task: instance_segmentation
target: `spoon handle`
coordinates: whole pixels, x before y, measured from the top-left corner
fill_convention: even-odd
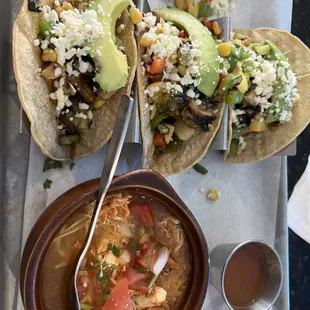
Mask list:
[[[114,175],[121,152],[123,146],[127,131],[133,106],[133,98],[126,96],[122,96],[119,107],[115,122],[114,127],[113,133],[110,141],[103,168],[101,176],[99,189],[96,204],[94,209],[86,239],[84,243],[84,247],[78,260],[74,274],[74,285],[75,291],[78,307],[80,309],[78,298],[76,283],[77,275],[82,262],[88,250],[91,243],[104,199],[111,183]]]

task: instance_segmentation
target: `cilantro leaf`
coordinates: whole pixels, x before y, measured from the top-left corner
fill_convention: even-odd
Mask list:
[[[47,189],[51,188],[51,184],[54,183],[50,180],[48,179],[47,178],[43,184],[44,189]]]
[[[51,169],[53,169],[62,168],[63,166],[62,162],[50,159],[51,158],[47,158],[45,161],[43,168],[43,172],[45,172]]]
[[[161,248],[161,245],[160,244],[156,244],[154,248],[154,250],[157,250]]]
[[[104,300],[108,300],[110,297],[110,292],[106,290],[105,289],[102,293],[102,296]]]
[[[151,254],[147,254],[145,255],[146,269],[148,271],[150,271],[150,264],[149,259],[153,257],[153,255]]]
[[[109,243],[108,246],[108,250],[111,250],[114,256],[119,257],[120,253],[120,249],[114,245],[113,245]]]
[[[103,288],[107,287],[108,283],[108,276],[107,272],[103,271],[105,270],[102,270],[102,269],[97,271],[97,278],[98,280],[101,284]]]

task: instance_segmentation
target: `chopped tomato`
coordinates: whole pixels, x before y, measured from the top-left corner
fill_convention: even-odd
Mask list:
[[[153,142],[155,146],[165,147],[166,146],[166,142],[165,137],[163,134],[155,133],[154,132],[153,138]]]
[[[218,89],[219,87],[220,86],[222,82],[225,77],[223,74],[220,74],[217,86]]]
[[[213,32],[212,26],[212,22],[211,22],[206,19],[205,19],[203,23],[204,26],[207,27],[210,32]]]
[[[133,310],[133,305],[131,300],[129,296],[128,281],[127,277],[123,279],[113,288],[109,297],[105,303],[102,307],[101,310]]]
[[[147,227],[154,227],[155,223],[153,217],[152,212],[150,208],[147,204],[134,204],[130,206],[130,210],[133,217],[135,221]]]
[[[129,286],[130,290],[131,289],[139,291],[143,293],[148,293],[148,285],[150,281],[149,282],[148,275],[145,273],[141,273],[134,269],[130,268],[127,270],[127,274]]]
[[[166,64],[166,58],[154,57],[153,61],[150,67],[149,71],[151,74],[155,74],[162,73],[164,71]]]

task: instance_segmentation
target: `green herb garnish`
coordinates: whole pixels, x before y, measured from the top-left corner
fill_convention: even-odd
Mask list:
[[[48,179],[47,178],[43,184],[44,189],[47,189],[51,188],[51,184],[54,183],[50,180]]]
[[[154,250],[157,250],[161,248],[161,245],[160,244],[156,244],[154,248]]]
[[[104,290],[102,293],[102,298],[105,300],[109,299],[110,295],[110,291]]]
[[[47,158],[45,161],[43,168],[43,172],[45,172],[51,169],[55,169],[62,168],[63,166],[62,162],[54,160]]]
[[[108,284],[108,275],[106,271],[105,273],[105,271],[101,269],[102,270],[98,270],[97,274],[97,278],[98,280],[101,284],[103,288],[106,288]]]
[[[199,173],[203,175],[206,175],[208,172],[208,170],[203,166],[199,164],[195,164],[193,167],[194,170]]]
[[[119,257],[120,253],[120,249],[114,245],[113,245],[109,243],[108,246],[108,250],[111,250],[112,254],[117,257]]]
[[[147,254],[145,255],[146,269],[148,271],[150,271],[150,264],[149,259],[153,257],[153,255],[151,254]]]

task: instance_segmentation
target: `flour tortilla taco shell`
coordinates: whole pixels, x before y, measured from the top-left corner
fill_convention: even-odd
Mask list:
[[[144,91],[149,83],[147,77],[143,73],[142,65],[138,63],[137,77],[139,101],[141,132],[143,143],[143,166],[148,167],[156,171],[165,176],[175,174],[192,167],[203,158],[211,144],[219,128],[221,121],[225,105],[221,103],[218,104],[218,110],[216,114],[216,120],[213,121],[208,132],[200,130],[197,130],[194,136],[187,141],[183,143],[182,147],[176,152],[164,154],[158,157],[153,156],[155,148],[153,142],[153,135],[150,124],[150,112],[149,107],[147,104],[147,96]],[[143,47],[138,47],[138,54],[139,60],[144,53]]]
[[[268,40],[272,41],[282,52],[286,56],[297,79],[297,93],[292,110],[292,117],[290,121],[277,128],[275,131],[266,130],[259,133],[249,133],[245,138],[246,146],[238,156],[227,156],[225,159],[226,162],[235,163],[248,163],[262,160],[277,153],[290,144],[306,127],[309,123],[310,119],[310,52],[307,46],[303,44],[301,40],[287,32],[268,28],[262,28],[251,30],[235,30],[235,33],[240,33],[250,38],[259,43]],[[230,114],[229,141],[229,146],[232,136],[232,119]]]
[[[34,41],[37,37],[39,32],[39,13],[29,11],[27,6],[28,0],[25,0],[20,13],[14,25],[13,34],[13,58],[14,70],[18,88],[18,93],[22,106],[26,113],[31,123],[31,133],[35,141],[40,147],[43,153],[47,156],[53,159],[60,160],[77,159],[91,154],[100,149],[111,137],[117,111],[121,96],[130,94],[136,68],[137,56],[135,39],[134,38],[134,26],[131,22],[127,11],[123,12],[119,22],[125,25],[125,30],[119,35],[124,45],[129,67],[129,74],[126,86],[119,90],[111,97],[106,102],[102,108],[93,112],[93,122],[88,134],[81,134],[81,139],[77,144],[70,146],[58,146],[59,131],[57,127],[56,111],[55,106],[51,101],[49,97],[49,90],[45,81],[39,74],[42,63],[40,57],[40,48],[34,46]],[[51,0],[45,0],[40,3],[50,5],[55,1]]]

